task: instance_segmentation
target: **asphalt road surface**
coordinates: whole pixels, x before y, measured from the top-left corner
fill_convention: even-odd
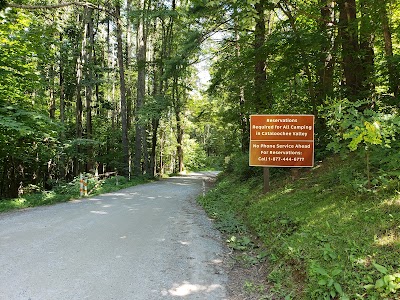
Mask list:
[[[216,175],[210,172],[181,177],[176,177],[130,188],[113,193],[56,205],[0,214],[0,300],[40,300],[105,299],[128,300],[141,299],[145,300],[162,299],[227,299],[226,290],[227,277],[222,268],[224,251],[218,233],[212,229],[211,222],[196,204],[195,199],[204,189],[203,181],[206,177]]]

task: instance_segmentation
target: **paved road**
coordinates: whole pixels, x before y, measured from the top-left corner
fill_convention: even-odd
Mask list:
[[[145,300],[162,299],[227,299],[225,286],[227,279],[222,269],[223,248],[220,244],[218,233],[213,230],[209,221],[202,210],[195,204],[195,198],[203,189],[202,181],[206,174],[202,173],[189,176],[172,178],[123,190],[117,192],[78,201],[4,214],[0,214],[0,300],[40,300],[105,299],[128,300],[141,299]]]

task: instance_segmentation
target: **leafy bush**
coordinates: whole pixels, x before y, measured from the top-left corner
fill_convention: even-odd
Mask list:
[[[76,177],[70,182],[59,182],[52,190],[29,194],[25,194],[18,198],[14,199],[0,200],[0,212],[10,211],[11,210],[52,204],[60,202],[64,202],[81,197],[80,196],[80,177]],[[144,183],[150,180],[144,176],[131,178],[130,182],[127,178],[120,176],[114,176],[106,179],[98,180],[91,174],[84,174],[88,179],[88,188],[89,196],[97,195],[103,193],[111,192],[139,184]]]
[[[359,193],[358,181],[365,185],[366,174],[364,167],[364,158],[357,153],[350,153],[344,158],[337,156],[324,160],[322,164],[310,170],[304,170],[297,181],[284,173],[272,175],[272,192],[262,195],[262,183],[254,177],[244,180],[250,174],[239,167],[244,165],[244,154],[234,159],[226,166],[229,172],[222,175],[218,184],[209,194],[199,200],[216,222],[216,227],[229,234],[228,244],[234,249],[243,249],[252,243],[246,237],[257,235],[261,241],[269,259],[270,273],[268,277],[273,290],[279,299],[361,299],[366,300],[389,299],[397,299],[400,292],[400,283],[398,258],[400,254],[399,223],[400,216],[398,191],[400,190],[397,171],[399,153],[393,148],[381,148],[381,151],[370,151],[370,166],[373,180],[378,180],[373,193]],[[391,189],[384,185],[385,180],[389,182]]]
[[[192,171],[201,170],[205,169],[207,165],[207,155],[203,148],[193,140],[189,140],[187,143],[191,142],[191,146],[186,148],[185,146],[184,164],[187,169]]]
[[[393,107],[384,106],[380,108],[370,109],[360,109],[364,106],[372,107],[375,104],[371,101],[359,101],[353,102],[346,99],[339,101],[335,101],[333,105],[325,109],[324,112],[327,124],[332,134],[332,142],[327,146],[336,152],[343,151],[345,147],[351,151],[354,151],[360,148],[367,148],[376,145],[385,148],[390,148],[392,144],[400,134],[400,116],[397,108]]]
[[[229,160],[225,167],[225,172],[231,174],[233,174],[242,180],[246,180],[250,178],[258,176],[262,176],[262,168],[256,167],[250,167],[249,164],[249,154],[247,153],[243,153],[239,152],[241,153],[236,153],[232,155]]]
[[[340,101],[335,101],[334,105],[324,110],[327,121],[327,125],[332,133],[332,139],[328,146],[329,149],[344,154],[351,152],[356,152],[365,164],[365,175],[361,177],[357,185],[359,190],[372,190],[381,186],[388,186],[392,184],[391,179],[398,180],[400,173],[400,167],[398,163],[398,159],[392,159],[400,149],[400,142],[398,138],[400,135],[400,118],[398,108],[387,106],[383,106],[379,108],[362,110],[361,107],[365,106],[372,107],[374,103],[366,101],[362,101],[352,102],[345,99]],[[391,157],[390,161],[387,161],[387,157]]]

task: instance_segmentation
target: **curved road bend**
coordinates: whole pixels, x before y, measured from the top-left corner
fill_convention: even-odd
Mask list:
[[[216,174],[202,173],[181,177],[176,177],[130,188],[113,193],[56,205],[25,210],[0,215],[0,299],[9,300],[70,300],[94,299],[115,300],[213,299],[227,299],[225,286],[227,278],[222,269],[223,249],[219,241],[219,235],[212,227],[209,220],[195,202],[197,195],[203,191],[203,179]]]

